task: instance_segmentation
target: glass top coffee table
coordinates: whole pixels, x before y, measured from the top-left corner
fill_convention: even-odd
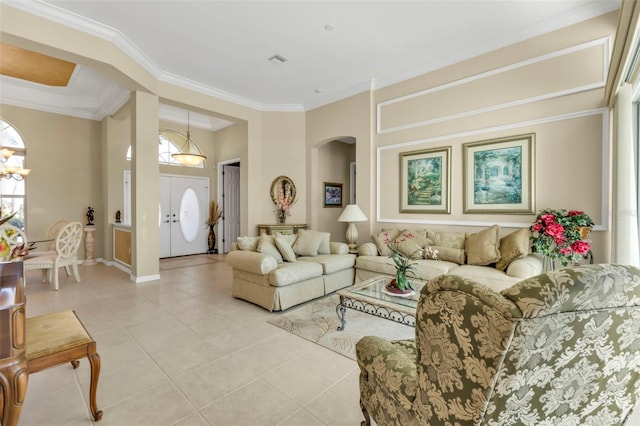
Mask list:
[[[424,283],[419,280],[411,280],[416,292],[409,296],[403,296],[391,295],[386,292],[385,287],[393,278],[386,276],[378,276],[355,285],[338,291],[337,293],[340,297],[340,302],[335,309],[340,322],[339,331],[344,330],[346,321],[345,317],[347,308],[356,310],[404,324],[406,325],[415,326],[416,307],[419,296]]]

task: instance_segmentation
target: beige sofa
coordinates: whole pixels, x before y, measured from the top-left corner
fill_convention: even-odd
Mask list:
[[[279,311],[322,296],[353,284],[354,280],[354,267],[356,255],[348,253],[348,247],[345,243],[330,242],[330,233],[302,230],[296,235],[262,235],[258,237],[240,237],[226,257],[226,261],[233,269],[232,290],[233,296],[254,303],[271,311]]]
[[[395,270],[392,260],[387,256],[390,254],[389,243],[395,243],[402,252],[413,258],[417,278],[426,281],[443,274],[456,275],[482,283],[498,293],[524,279],[537,275],[542,272],[542,257],[529,253],[530,245],[528,229],[521,229],[499,238],[500,228],[495,225],[475,234],[447,232],[437,232],[426,229],[405,230],[401,229],[385,229],[372,236],[374,243],[365,243],[359,247],[359,255],[355,263],[356,273],[355,282],[359,283],[375,276],[385,275],[391,277],[395,275]],[[438,251],[436,260],[424,257],[426,246]]]

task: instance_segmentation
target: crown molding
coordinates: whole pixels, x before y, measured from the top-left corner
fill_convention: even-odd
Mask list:
[[[39,0],[31,1],[22,1],[8,0],[5,4],[23,11],[111,42],[118,48],[142,67],[158,80],[227,101],[261,111],[294,112],[304,112],[304,107],[300,104],[265,104],[224,91],[165,71],[123,34],[118,30]]]

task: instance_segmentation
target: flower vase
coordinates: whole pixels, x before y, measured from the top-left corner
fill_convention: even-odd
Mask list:
[[[286,222],[286,215],[283,214],[278,216],[278,220],[280,224],[285,224]]]
[[[555,260],[552,258],[548,256],[543,256],[542,263],[542,272],[544,273],[555,270]]]
[[[591,227],[585,226],[580,226],[582,227],[578,227],[580,234],[580,239],[582,240],[586,240],[591,230]]]
[[[215,225],[209,225],[208,244],[208,249],[207,253],[210,254],[217,254],[217,249],[215,248],[216,244],[216,238],[214,228]]]

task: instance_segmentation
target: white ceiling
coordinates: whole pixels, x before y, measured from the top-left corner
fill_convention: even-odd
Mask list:
[[[262,1],[94,0],[90,1],[4,1],[10,5],[112,40],[158,78],[265,111],[301,111],[308,110],[369,89],[381,87],[568,25],[617,9],[621,0],[436,0],[414,1]],[[128,97],[126,91],[94,70],[80,67],[68,89],[51,88],[6,77],[0,79],[0,95],[5,103],[29,103],[37,100],[44,105],[40,109],[64,107],[68,114],[98,119],[114,112]],[[274,55],[281,55],[289,60],[276,65],[268,60]]]

